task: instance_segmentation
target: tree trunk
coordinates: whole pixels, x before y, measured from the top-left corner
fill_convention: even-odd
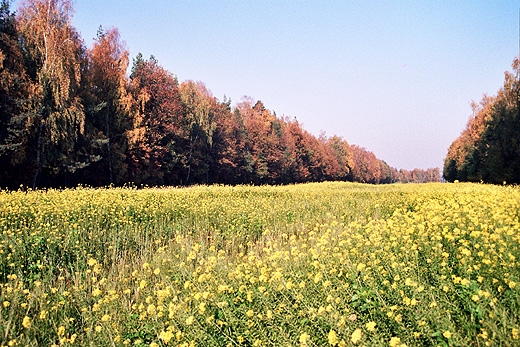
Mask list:
[[[191,164],[193,153],[194,141],[195,143],[198,139],[198,135],[194,137],[196,138],[194,139],[190,134],[190,139],[189,154],[187,162],[188,164],[188,170],[187,177],[185,183],[185,185],[188,185],[189,180],[191,171]]]
[[[36,159],[36,171],[33,180],[32,188],[35,189],[41,170],[41,157],[43,141],[43,130],[44,124],[43,119],[40,119],[40,122],[38,130],[37,148]]]
[[[193,149],[193,143],[191,135],[190,137],[190,147],[189,154],[187,162],[188,164],[188,171],[187,176],[185,181],[185,185],[188,185],[188,183],[191,171],[191,161]]]
[[[108,160],[109,178],[110,184],[114,183],[113,182],[113,173],[112,162],[111,151],[110,140],[111,142],[109,130],[110,130],[109,116],[109,112],[107,112],[105,117],[106,123],[106,136],[108,140],[107,143]]]

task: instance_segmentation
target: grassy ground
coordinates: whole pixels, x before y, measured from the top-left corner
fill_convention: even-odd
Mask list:
[[[181,189],[80,189],[0,193],[0,346],[353,346],[519,346],[520,286],[520,188],[467,184],[440,184],[375,186],[347,183],[325,183],[276,187],[218,186]]]

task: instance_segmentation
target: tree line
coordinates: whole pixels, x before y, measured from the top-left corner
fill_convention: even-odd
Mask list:
[[[229,99],[218,100],[202,82],[187,81],[179,83],[175,75],[163,68],[153,56],[146,60],[140,53],[132,60],[131,73],[127,73],[130,63],[129,53],[116,27],[104,30],[101,26],[91,47],[87,47],[71,22],[73,7],[70,0],[25,0],[16,12],[11,12],[9,1],[3,0],[0,9],[0,187],[16,188],[22,185],[30,187],[63,187],[81,184],[97,186],[132,184],[141,185],[184,185],[206,183],[245,184],[280,184],[313,181],[340,180],[377,183],[438,181],[441,175],[438,168],[408,171],[391,167],[372,153],[337,136],[314,136],[302,128],[296,119],[277,116],[260,102],[247,97],[232,107]]]
[[[444,162],[443,175],[447,181],[467,181],[493,183],[520,183],[520,96],[519,92],[520,82],[520,62],[517,57],[512,64],[513,72],[506,71],[504,84],[495,97],[484,95],[481,101],[472,103],[473,114],[468,121],[466,127],[461,134],[450,146]]]

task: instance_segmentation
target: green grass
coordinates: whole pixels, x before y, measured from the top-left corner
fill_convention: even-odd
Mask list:
[[[270,187],[203,186],[183,189],[133,189],[127,188],[0,192],[0,345],[39,346],[63,345],[98,346],[363,346],[517,346],[520,304],[519,294],[520,192],[518,188],[468,184],[441,184],[376,186],[346,183],[325,183]]]

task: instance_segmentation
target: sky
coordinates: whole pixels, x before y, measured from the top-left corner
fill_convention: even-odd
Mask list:
[[[304,129],[317,136],[323,132],[328,136],[339,135],[348,142],[365,148],[390,165],[399,169],[442,167],[449,145],[460,135],[472,113],[470,102],[481,100],[484,94],[495,95],[503,85],[504,75],[519,52],[519,1],[506,0],[470,1],[459,0],[331,1],[257,1],[235,0],[220,1],[158,0],[75,0],[73,24],[81,34],[87,46],[91,45],[99,26],[118,28],[132,58],[141,52],[145,58],[154,55],[161,65],[178,77],[179,82],[187,80],[202,81],[218,99],[231,98],[233,105],[246,96],[262,101],[265,107],[279,115],[297,119]]]

